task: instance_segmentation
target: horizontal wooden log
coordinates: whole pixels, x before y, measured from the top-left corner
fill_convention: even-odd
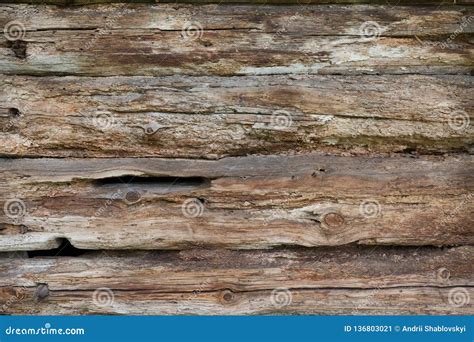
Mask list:
[[[0,39],[0,74],[113,76],[118,75],[216,75],[319,74],[393,74],[416,73],[470,74],[473,67],[472,50],[473,12],[472,7],[436,8],[362,6],[358,8],[326,6],[309,9],[305,6],[287,6],[268,9],[249,6],[223,6],[213,5],[194,7],[190,5],[169,5],[159,4],[151,6],[135,5],[96,6],[89,8],[57,8],[11,5],[3,7],[0,13],[0,25],[6,26],[8,34]],[[97,16],[97,11],[106,15]]]
[[[0,258],[0,268],[5,276],[0,279],[0,299],[4,314],[200,314],[349,314],[470,314],[474,305],[469,299],[474,293],[473,265],[474,247],[463,247],[446,249],[426,248],[362,248],[348,247],[335,249],[307,249],[268,251],[248,251],[196,250],[177,252],[119,253],[98,253],[72,258],[67,257],[22,259]]]
[[[356,242],[362,244],[438,245],[470,244],[474,243],[472,192],[474,187],[473,156],[429,157],[416,158],[402,157],[385,158],[345,157],[318,155],[260,156],[222,159],[218,161],[140,158],[120,159],[24,159],[2,160],[0,164],[0,202],[5,210],[0,219],[0,250],[7,251],[47,249],[57,247],[65,237],[77,248],[92,249],[180,249],[192,246],[212,246],[255,249],[284,245],[317,246],[346,244]]]
[[[212,159],[235,155],[322,152],[364,154],[414,151],[421,153],[469,152],[474,144],[474,126],[469,124],[474,118],[474,99],[470,96],[474,83],[471,76],[422,76],[418,75],[382,76],[331,76],[305,75],[295,76],[273,75],[269,76],[224,77],[184,77],[180,76],[158,77],[43,77],[3,76],[0,88],[0,154],[7,156],[98,157],[130,156],[134,157],[201,158]]]
[[[458,30],[457,35],[468,35],[474,33],[474,25],[471,21],[474,14],[474,9],[470,7],[454,6],[438,8],[432,7],[375,6],[368,5],[352,6],[320,6],[300,7],[296,6],[206,5],[201,6],[189,5],[179,5],[175,4],[145,5],[118,5],[75,7],[62,7],[19,5],[8,4],[0,7],[0,26],[5,27],[11,20],[18,20],[24,25],[26,36],[36,31],[85,30],[97,30],[103,28],[111,30],[125,29],[165,31],[181,31],[184,24],[191,20],[200,23],[204,30],[242,30],[261,33],[297,34],[301,36],[359,36],[361,33],[357,24],[373,21],[385,29],[379,35],[386,37],[406,37],[414,34],[420,37],[431,36],[449,36]],[[103,13],[107,18],[96,13]]]
[[[284,4],[305,5],[312,4],[316,5],[325,4],[376,4],[389,6],[410,5],[414,6],[421,5],[429,5],[439,7],[453,7],[456,5],[470,5],[474,4],[474,0],[454,0],[450,1],[440,0],[4,0],[1,2],[14,3],[40,4],[43,5],[47,4],[62,5],[85,5],[111,3],[183,3],[206,4],[210,3],[225,4],[247,3],[260,4]]]

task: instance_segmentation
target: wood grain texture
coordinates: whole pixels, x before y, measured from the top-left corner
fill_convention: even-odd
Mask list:
[[[182,3],[205,4],[211,3],[220,4],[251,3],[251,4],[272,5],[290,4],[297,5],[305,5],[312,4],[316,5],[325,4],[374,4],[390,6],[407,6],[409,5],[414,6],[427,5],[439,7],[454,7],[457,5],[470,5],[474,4],[474,0],[1,0],[0,2],[20,4],[19,3],[35,4],[46,5],[44,4],[65,5],[69,6],[78,5],[105,4],[106,3],[149,3],[153,4],[158,3]]]
[[[35,315],[124,314],[133,315],[376,314],[403,314],[472,315],[474,311],[474,149],[473,49],[474,13],[473,1],[397,0],[188,0],[190,4],[168,3],[113,3],[108,0],[30,0],[40,5],[19,4],[24,0],[0,1],[0,176],[0,313]]]
[[[57,248],[62,238],[67,238],[75,247],[89,249],[179,249],[194,246],[216,246],[230,248],[266,248],[281,245],[320,246],[357,242],[363,244],[439,245],[470,244],[474,242],[472,193],[474,186],[472,156],[410,158],[406,157],[383,158],[343,157],[316,155],[225,158],[218,161],[139,158],[121,159],[25,159],[3,160],[0,165],[1,183],[0,199],[5,208],[10,200],[23,200],[22,215],[2,216],[3,230],[0,236],[0,248],[4,251]]]
[[[472,35],[474,19],[472,7],[441,8],[391,7],[360,6],[353,13],[353,7],[310,7],[290,6],[263,8],[249,6],[187,5],[121,5],[65,8],[7,5],[0,11],[0,25],[6,25],[14,20],[20,20],[25,29],[19,41],[13,42],[4,37],[0,38],[0,74],[113,76],[118,75],[214,75],[323,74],[470,74],[473,67]],[[362,25],[369,25],[368,30],[361,30]],[[360,33],[368,32],[369,38]]]
[[[470,20],[474,12],[474,8],[465,6],[433,7],[373,6],[369,5],[349,6],[318,6],[302,7],[295,6],[210,5],[194,6],[175,4],[141,5],[121,4],[102,6],[64,7],[21,5],[5,4],[0,9],[0,25],[4,26],[11,20],[18,19],[25,27],[27,36],[30,31],[95,30],[106,28],[111,30],[122,29],[130,29],[172,31],[181,31],[185,23],[192,21],[198,22],[207,30],[243,30],[263,33],[298,34],[302,36],[346,36],[360,36],[358,25],[370,20],[385,28],[380,36],[393,37],[404,37],[415,34],[420,37],[442,35],[449,36],[458,29],[463,29],[456,34],[466,35],[474,33],[474,28]]]
[[[453,302],[454,291],[473,297],[474,247],[462,247],[445,249],[429,248],[365,248],[347,247],[334,249],[289,249],[270,251],[193,250],[177,252],[158,252],[136,253],[99,252],[72,258],[67,257],[22,259],[0,258],[0,268],[5,275],[0,280],[0,299],[11,303],[2,310],[7,314],[202,314],[369,314],[472,314],[474,307],[472,302]],[[38,287],[47,285],[48,292],[42,291],[44,298],[38,298]],[[108,298],[98,301],[100,292]]]
[[[0,154],[7,156],[99,157],[129,156],[136,157],[203,158],[212,159],[235,155],[321,152],[363,154],[415,151],[423,153],[469,152],[474,144],[474,127],[468,123],[474,120],[473,78],[468,76],[331,76],[303,75],[290,77],[273,75],[244,77],[103,77],[99,78],[79,77],[42,77],[4,76],[0,88]],[[456,119],[466,120],[464,126],[452,126]]]

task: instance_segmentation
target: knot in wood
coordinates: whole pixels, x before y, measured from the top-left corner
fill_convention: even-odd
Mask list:
[[[338,228],[342,227],[345,223],[345,221],[343,217],[338,213],[334,212],[331,212],[324,215],[323,220],[324,224],[325,224],[329,227],[334,228]]]
[[[230,290],[229,291],[228,289],[223,291],[221,297],[224,303],[229,303],[233,301],[235,297],[234,293]]]
[[[141,194],[137,191],[132,190],[132,191],[127,192],[125,196],[125,199],[128,204],[133,204],[137,202],[141,199]]]
[[[449,280],[450,276],[450,271],[446,268],[442,267],[444,268],[439,268],[437,271],[437,277],[438,281],[444,281],[442,282]]]

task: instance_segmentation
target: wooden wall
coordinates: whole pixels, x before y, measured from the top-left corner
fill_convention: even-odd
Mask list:
[[[333,0],[191,1],[187,3],[143,1],[125,3],[103,0],[11,0],[0,3],[0,168],[0,313],[10,314],[474,314],[474,123],[474,48],[474,3],[470,1],[345,1]]]

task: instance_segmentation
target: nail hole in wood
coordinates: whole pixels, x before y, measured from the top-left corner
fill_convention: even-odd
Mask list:
[[[46,299],[49,295],[49,289],[47,284],[41,283],[39,284],[38,284],[35,292],[34,297],[36,300],[42,300]]]

